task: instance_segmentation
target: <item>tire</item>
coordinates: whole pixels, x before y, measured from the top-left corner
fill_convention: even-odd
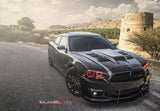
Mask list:
[[[70,67],[72,68],[69,68],[66,74],[66,85],[71,94],[75,95],[76,96],[81,96],[81,84],[79,76],[77,71],[74,67]]]
[[[48,57],[49,65],[53,67],[52,59],[51,58],[49,52],[49,48],[48,50]]]

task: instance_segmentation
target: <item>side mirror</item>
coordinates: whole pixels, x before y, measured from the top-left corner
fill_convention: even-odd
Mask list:
[[[113,43],[111,44],[115,47],[117,47],[118,43]]]
[[[57,49],[61,50],[65,50],[66,49],[65,46],[61,45],[62,46],[57,46]]]

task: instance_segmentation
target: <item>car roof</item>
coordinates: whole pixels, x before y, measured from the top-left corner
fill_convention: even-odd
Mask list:
[[[68,36],[96,36],[100,34],[97,34],[89,32],[70,32],[69,31]]]

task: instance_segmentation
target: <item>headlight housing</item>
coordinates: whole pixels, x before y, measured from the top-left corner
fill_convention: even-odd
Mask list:
[[[83,77],[86,77],[90,79],[107,79],[108,80],[110,76],[109,75],[109,74],[101,71],[89,70],[87,70],[83,75]]]
[[[143,68],[145,72],[148,68],[148,62],[146,65],[145,64]]]

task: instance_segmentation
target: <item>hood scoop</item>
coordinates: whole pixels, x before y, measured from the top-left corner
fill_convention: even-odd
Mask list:
[[[118,51],[118,53],[122,54],[124,56],[128,58],[126,59],[132,59],[134,58],[130,55],[129,55],[126,53],[122,51]]]
[[[110,60],[106,58],[101,56],[94,53],[88,53],[90,54],[86,54],[92,57],[97,59],[99,61],[110,61]]]
[[[97,50],[92,50],[93,53],[107,59],[115,63],[118,63],[119,60],[124,61],[128,62],[127,61],[127,57],[121,54],[114,50],[110,49],[101,49]]]

